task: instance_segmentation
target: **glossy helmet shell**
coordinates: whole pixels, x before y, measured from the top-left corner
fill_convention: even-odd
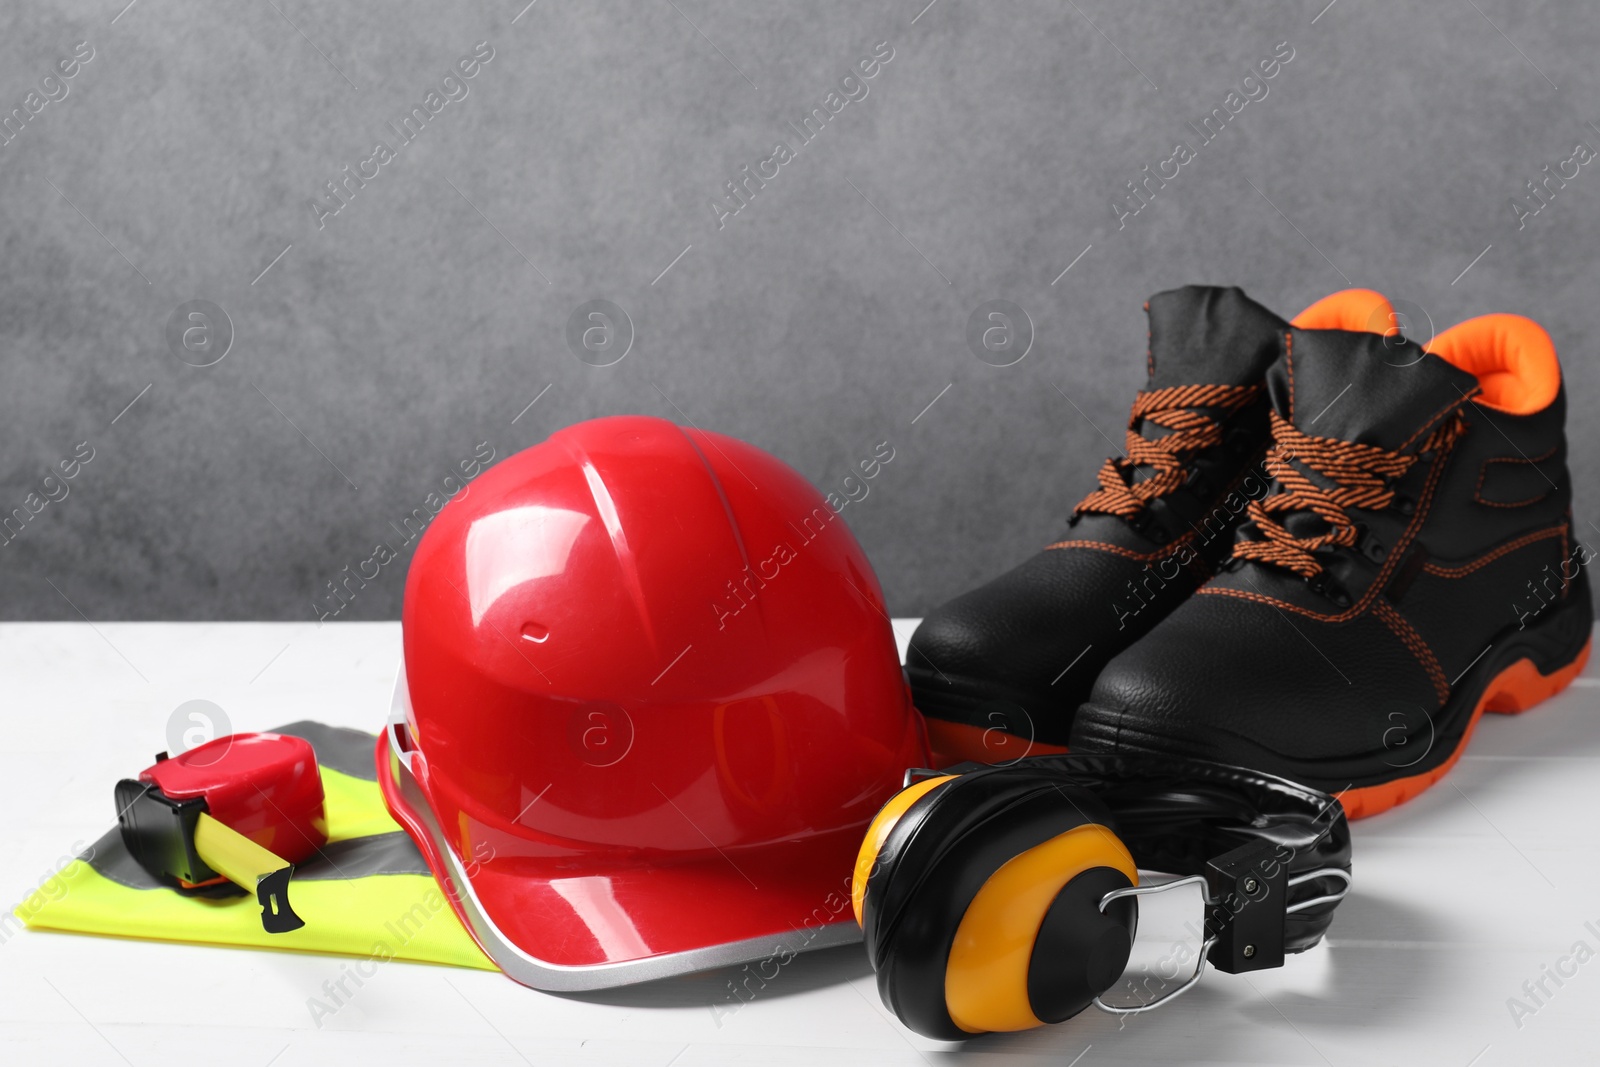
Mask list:
[[[404,665],[390,737],[379,746],[380,778],[391,809],[418,841],[455,906],[488,954],[515,978],[543,989],[594,988],[836,943],[858,936],[849,904],[853,860],[866,825],[911,768],[928,762],[923,728],[911,707],[879,586],[858,542],[817,490],[783,462],[741,441],[647,417],[627,416],[581,422],[489,469],[444,507],[422,537],[408,575],[403,612]]]

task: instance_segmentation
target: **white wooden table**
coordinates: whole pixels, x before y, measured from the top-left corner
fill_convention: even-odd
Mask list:
[[[306,1001],[340,971],[340,958],[22,931],[0,942],[0,1064],[366,1064],[552,1064],[737,1065],[974,1063],[1079,1065],[1189,1063],[1474,1065],[1600,1063],[1600,669],[1593,665],[1571,690],[1521,718],[1486,715],[1465,758],[1441,785],[1391,813],[1356,824],[1355,885],[1324,944],[1275,971],[1235,977],[1212,971],[1194,991],[1159,1011],[1124,1022],[1092,1010],[1061,1026],[946,1045],[913,1036],[885,1012],[859,946],[798,957],[749,1005],[723,1012],[727,975],[702,976],[604,994],[557,998],[525,989],[496,974],[398,962],[386,964],[338,1014],[315,1026]],[[150,762],[176,705],[200,697],[222,706],[236,731],[307,718],[377,731],[384,718],[399,652],[398,624],[103,624],[0,624],[0,707],[7,749],[0,798],[5,826],[0,896],[8,909],[64,863],[73,841],[91,841],[111,826],[111,783]],[[1550,996],[1530,1000],[1523,983],[1542,980]],[[1580,940],[1597,956],[1580,964],[1570,955]],[[1535,1010],[1513,1019],[1512,997]],[[903,646],[913,622],[896,623]],[[1544,977],[1559,964],[1571,977]]]

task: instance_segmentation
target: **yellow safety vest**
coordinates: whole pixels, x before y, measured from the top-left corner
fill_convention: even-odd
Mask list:
[[[30,928],[119,936],[351,955],[381,961],[395,958],[496,970],[462,926],[410,838],[388,814],[377,784],[373,754],[377,737],[363,732],[302,721],[272,731],[306,738],[316,751],[324,788],[329,841],[317,857],[296,867],[292,883],[292,905],[307,925],[289,933],[269,934],[262,929],[259,904],[248,894],[213,897],[183,893],[156,880],[133,860],[115,827],[17,905],[14,915]]]

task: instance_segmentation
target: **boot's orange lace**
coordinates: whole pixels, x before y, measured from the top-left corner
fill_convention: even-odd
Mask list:
[[[1390,506],[1396,494],[1388,481],[1406,473],[1419,458],[1417,454],[1402,454],[1374,446],[1305,434],[1275,412],[1270,414],[1272,442],[1264,466],[1278,481],[1273,493],[1250,503],[1247,513],[1263,539],[1236,543],[1233,557],[1274,564],[1309,579],[1324,570],[1314,552],[1333,546],[1356,547],[1360,534],[1347,509],[1381,510]],[[1310,510],[1327,526],[1324,532],[1308,536],[1293,535],[1276,516]],[[1435,430],[1419,451],[1426,452],[1447,448],[1461,432],[1460,420],[1450,419]],[[1296,466],[1296,462],[1319,476],[1333,488],[1324,488]]]
[[[1261,386],[1189,385],[1139,392],[1132,407],[1126,434],[1126,457],[1107,458],[1098,475],[1099,488],[1079,502],[1076,512],[1099,512],[1130,518],[1137,516],[1151,500],[1166,495],[1185,483],[1185,456],[1222,443],[1221,420],[1255,399],[1261,391]],[[1143,436],[1140,425],[1146,422],[1168,429],[1169,433],[1154,439]],[[1148,477],[1134,481],[1134,473],[1139,466],[1152,470]]]

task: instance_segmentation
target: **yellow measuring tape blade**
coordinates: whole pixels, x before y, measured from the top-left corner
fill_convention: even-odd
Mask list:
[[[232,882],[254,894],[259,879],[290,865],[285,860],[206,813],[200,813],[194,832],[195,850],[205,863]]]

